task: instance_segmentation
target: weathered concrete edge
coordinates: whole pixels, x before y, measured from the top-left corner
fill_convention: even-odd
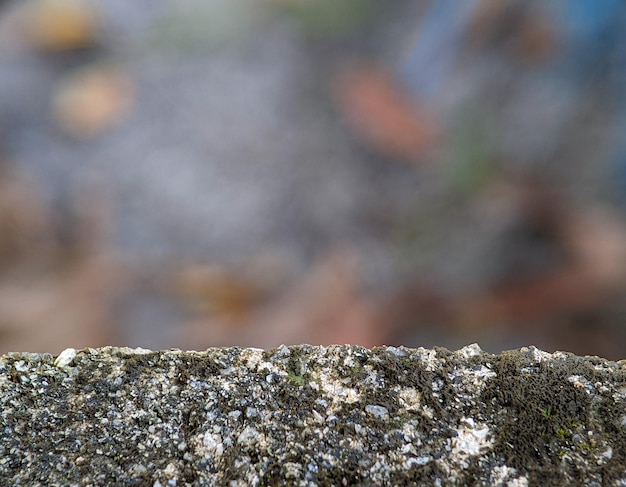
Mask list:
[[[141,485],[335,485],[349,484],[394,485],[417,483],[448,485],[560,485],[626,485],[626,409],[625,363],[561,353],[549,354],[531,347],[491,356],[473,345],[457,351],[383,347],[371,350],[347,346],[325,347],[298,346],[269,350],[230,348],[193,352],[114,348],[69,350],[59,355],[13,353],[0,358],[1,406],[0,475],[15,484],[44,485],[102,485],[113,482]]]

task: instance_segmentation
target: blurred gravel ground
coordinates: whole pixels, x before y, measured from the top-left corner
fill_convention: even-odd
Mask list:
[[[414,39],[419,39],[425,6],[402,1],[384,13],[362,0],[340,15],[322,1],[319,12],[300,2],[188,1],[175,5],[164,2],[107,2],[77,2],[96,10],[98,22],[85,49],[33,49],[19,19],[22,4],[6,3],[0,22],[0,139],[6,164],[38,180],[44,201],[66,216],[88,195],[97,195],[109,209],[109,247],[96,250],[114,255],[129,275],[109,322],[120,324],[114,333],[116,343],[155,348],[177,346],[201,348],[214,344],[240,344],[257,339],[262,346],[311,340],[311,333],[291,333],[277,325],[273,338],[263,327],[251,334],[245,326],[204,313],[192,315],[172,297],[186,286],[171,278],[187,268],[211,268],[187,287],[211,294],[198,299],[225,302],[226,314],[251,307],[257,293],[281,297],[293,289],[319,286],[334,289],[325,279],[327,262],[353,261],[352,276],[344,281],[345,304],[332,304],[327,294],[310,293],[306,307],[299,299],[284,298],[297,314],[307,308],[361,308],[362,299],[392,304],[394,312],[406,315],[395,321],[378,316],[391,313],[384,303],[368,322],[387,329],[367,332],[365,341],[399,340],[408,345],[462,345],[465,340],[478,341],[490,351],[533,343],[548,349],[568,346],[580,353],[591,352],[614,356],[619,351],[599,343],[586,350],[578,341],[567,344],[560,329],[552,337],[540,327],[528,332],[514,328],[457,326],[460,304],[443,305],[444,313],[431,303],[475,295],[504,274],[509,261],[520,256],[522,268],[542,253],[555,251],[550,242],[512,253],[501,249],[523,213],[510,186],[508,173],[537,172],[565,193],[565,205],[591,206],[612,199],[607,183],[606,134],[613,126],[599,102],[587,97],[556,148],[535,138],[550,133],[549,126],[534,131],[537,108],[559,110],[550,93],[530,90],[534,101],[527,102],[523,91],[508,103],[499,104],[507,84],[523,85],[522,75],[487,54],[452,78],[447,89],[429,96],[449,131],[446,148],[432,163],[398,163],[374,145],[369,147],[340,119],[333,84],[342,68],[363,60],[383,66],[420,101]],[[106,112],[94,122],[81,117],[99,102],[89,101],[66,126],[58,111],[63,87],[79,73],[102,65],[119,77],[105,78],[105,107],[119,103],[119,120]],[[312,335],[324,340],[359,341],[359,333],[332,334],[332,322],[326,335]],[[523,130],[501,126],[502,113],[513,113]],[[252,314],[252,321],[285,319],[282,313]],[[492,133],[502,134],[498,150],[490,146]],[[171,324],[192,321],[191,331]],[[621,330],[609,326],[609,341]],[[520,156],[502,162],[502,154]],[[206,282],[217,283],[218,296]],[[538,120],[561,120],[559,114]]]

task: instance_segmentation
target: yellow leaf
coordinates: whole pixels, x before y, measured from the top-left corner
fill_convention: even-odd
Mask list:
[[[57,89],[53,101],[53,108],[55,119],[64,131],[74,136],[83,138],[95,136],[121,123],[127,114],[132,103],[132,91],[130,81],[118,70],[110,66],[98,64],[84,68],[68,76]]]
[[[95,43],[98,31],[99,24],[97,15],[91,4],[84,0],[39,0],[27,6],[23,14],[23,24],[27,41],[36,48],[46,51],[62,51],[89,47]]]

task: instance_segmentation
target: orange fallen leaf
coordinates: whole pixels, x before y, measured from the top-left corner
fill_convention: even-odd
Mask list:
[[[21,20],[25,41],[37,49],[44,51],[64,51],[89,47],[95,44],[99,31],[99,20],[92,3],[85,0],[36,0],[24,5],[24,9],[21,13]]]
[[[53,110],[56,121],[63,130],[71,135],[82,138],[92,137],[112,128],[121,123],[129,112],[133,99],[132,87],[128,78],[119,70],[109,65],[98,64],[92,66],[88,66],[68,75],[58,87],[53,97]]]
[[[363,143],[387,157],[413,162],[426,155],[434,148],[439,138],[439,132],[434,116],[407,94],[401,88],[388,73],[375,66],[365,65],[348,67],[336,76],[333,85],[333,91],[340,114],[348,126]]]
[[[244,274],[218,266],[198,265],[183,270],[174,276],[172,285],[176,294],[184,298],[187,303],[197,312],[206,316],[215,317],[229,323],[239,323],[248,318],[263,300],[266,291],[262,282],[254,280]]]
[[[334,254],[323,259],[314,266],[310,273],[275,300],[258,309],[235,328],[217,317],[195,320],[183,326],[183,336],[179,346],[184,348],[232,345],[263,347],[303,343],[318,344],[351,343],[366,346],[375,346],[383,343],[385,332],[378,325],[376,305],[361,295],[354,259],[342,254]]]

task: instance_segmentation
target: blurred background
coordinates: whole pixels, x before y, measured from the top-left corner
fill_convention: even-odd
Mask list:
[[[174,3],[163,0],[0,0],[0,351],[58,352],[66,347],[113,345],[195,349],[227,345],[266,347],[300,343],[459,347],[476,341],[490,353],[526,345],[626,359],[626,3],[621,0],[456,0],[379,2],[372,0],[184,0]]]

